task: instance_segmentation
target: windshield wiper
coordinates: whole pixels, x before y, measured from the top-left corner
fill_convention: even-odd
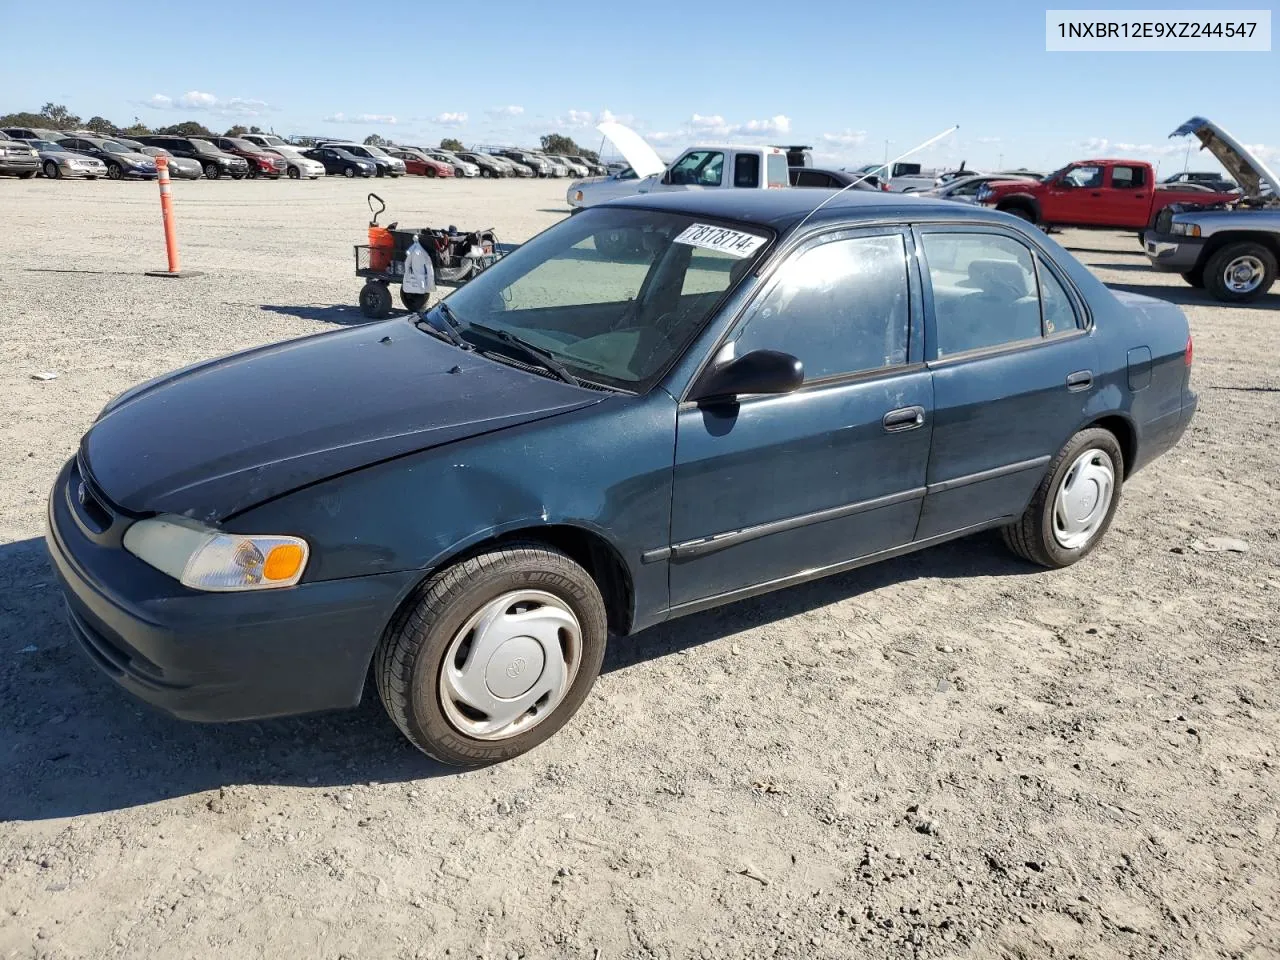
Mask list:
[[[425,314],[419,314],[414,322],[419,328],[431,333],[437,334],[459,348],[465,350],[473,350],[473,346],[465,341],[459,334],[456,320],[449,309],[442,303],[437,305],[446,321],[444,325],[436,324]]]
[[[567,383],[576,386],[580,385],[578,379],[558,360],[550,353],[507,331],[472,322],[467,329],[474,330],[517,348]]]

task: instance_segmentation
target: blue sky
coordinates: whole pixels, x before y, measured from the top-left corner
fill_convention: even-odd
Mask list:
[[[1050,168],[1087,155],[1128,155],[1159,161],[1165,172],[1183,169],[1184,143],[1167,140],[1167,133],[1194,114],[1206,115],[1280,162],[1280,112],[1268,107],[1280,85],[1278,53],[1045,53],[1044,6],[1022,2],[845,4],[721,3],[666,5],[511,3],[506,0],[378,6],[328,0],[181,4],[129,8],[70,0],[50,6],[11,0],[4,5],[5,33],[13,38],[0,65],[0,114],[59,101],[84,118],[97,114],[124,125],[136,116],[152,126],[194,118],[215,129],[251,122],[280,132],[364,136],[374,132],[405,142],[439,141],[535,143],[540,133],[563,131],[592,149],[601,143],[593,122],[610,115],[637,128],[666,156],[698,140],[725,139],[813,144],[827,165],[876,160],[902,152],[954,123],[961,130],[922,158],[929,162]],[[1192,154],[1192,168],[1217,169],[1209,154]]]

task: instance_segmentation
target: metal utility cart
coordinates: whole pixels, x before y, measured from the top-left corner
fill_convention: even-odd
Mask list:
[[[406,254],[416,235],[431,259],[436,285],[455,288],[490,266],[515,246],[500,244],[492,228],[463,233],[453,226],[442,228],[402,228],[396,222],[380,228],[377,223],[378,216],[385,211],[385,201],[371,192],[368,196],[369,206],[374,215],[369,227],[369,243],[354,246],[356,276],[366,279],[359,296],[360,310],[369,319],[384,319],[392,313],[393,301],[389,287],[403,281]],[[408,293],[401,290],[400,299],[406,309],[416,312],[425,308],[429,295]]]

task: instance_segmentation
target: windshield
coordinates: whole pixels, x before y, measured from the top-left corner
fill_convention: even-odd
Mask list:
[[[67,152],[65,147],[46,140],[29,140],[28,143],[33,149],[48,151],[58,151]]]
[[[260,154],[264,152],[259,145],[255,144],[250,141],[238,138],[229,138],[231,143],[238,149],[242,151],[254,154]]]
[[[296,148],[286,145],[279,144],[270,146],[270,150],[281,156],[297,158],[301,156],[301,152]]]
[[[190,143],[192,147],[201,152],[214,153],[218,153],[222,152],[210,142],[202,139],[190,139]]]
[[[463,329],[463,337],[482,347],[494,345],[483,333],[465,329],[471,323],[508,332],[549,353],[580,379],[640,393],[652,386],[700,330],[727,293],[746,276],[767,245],[768,236],[757,228],[738,225],[726,228],[687,216],[647,210],[602,207],[589,209],[539,235],[469,281],[446,300]]]
[[[115,141],[108,140],[103,142],[103,148],[108,152],[115,154],[125,154],[133,152],[123,145]]]
[[[371,145],[367,145],[363,148],[366,152],[374,156],[381,157],[386,157],[389,155],[379,147]]]

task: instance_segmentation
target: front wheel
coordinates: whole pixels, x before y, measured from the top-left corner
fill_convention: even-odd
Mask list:
[[[108,178],[114,180],[122,180],[124,175],[122,168],[118,165],[113,163],[108,165]]]
[[[296,166],[290,166],[287,170],[287,175],[289,179],[297,180],[301,178],[301,171]]]
[[[52,161],[46,161],[43,166],[43,172],[45,177],[51,179],[58,179],[61,175],[60,168],[56,162]]]
[[[348,166],[343,169],[343,175],[347,178],[354,178],[356,175],[356,168]]]
[[[221,174],[221,168],[215,163],[209,162],[204,167],[204,176],[210,180],[216,180],[220,178]]]
[[[1076,434],[1056,456],[1023,515],[1014,523],[1003,528],[1004,542],[1014,553],[1031,562],[1050,568],[1062,568],[1074,563],[1091,552],[1107,531],[1120,501],[1124,469],[1123,456],[1116,438],[1110,431],[1100,428],[1088,428]]]
[[[490,178],[492,175],[491,171],[482,168],[480,175],[483,178]]]
[[[1032,213],[1024,207],[1012,207],[1001,211],[1029,223],[1034,223],[1035,219]]]
[[[606,646],[607,617],[600,591],[588,572],[563,553],[536,543],[517,543],[495,548],[446,568],[430,577],[393,620],[374,657],[373,670],[381,700],[398,729],[418,748],[439,761],[456,766],[474,767],[510,759],[535,747],[558,731],[580,707],[599,673]]]
[[[1187,284],[1195,288],[1201,288],[1205,287],[1204,267],[1199,267],[1190,271],[1182,273],[1181,276]]]
[[[1204,267],[1205,287],[1217,300],[1228,302],[1249,302],[1265,294],[1274,283],[1277,273],[1277,259],[1270,249],[1261,244],[1252,241],[1227,244],[1210,256]]]

